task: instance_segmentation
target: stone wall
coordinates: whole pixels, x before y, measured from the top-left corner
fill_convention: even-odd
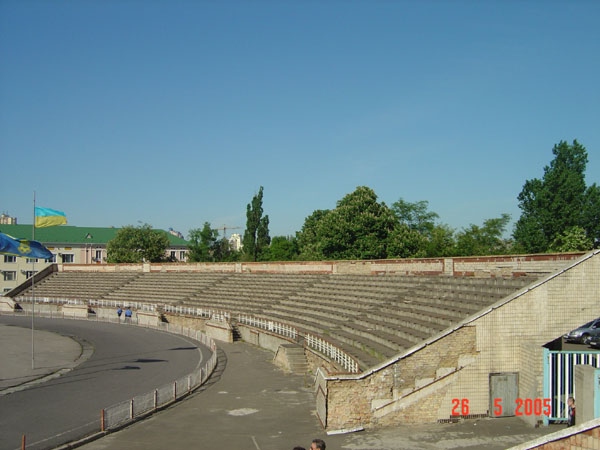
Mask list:
[[[533,285],[530,289],[498,302],[489,309],[467,319],[444,335],[436,337],[379,367],[358,376],[324,376],[327,387],[322,389],[327,395],[326,418],[320,418],[331,430],[360,426],[368,427],[390,425],[401,422],[406,423],[456,419],[455,413],[471,417],[486,416],[490,411],[490,373],[518,373],[518,397],[525,399],[543,398],[543,345],[557,338],[587,321],[600,316],[600,251],[595,251]],[[521,417],[533,426],[544,418],[531,415]],[[456,409],[457,405],[466,405],[466,409]]]
[[[465,365],[472,363],[476,358],[475,341],[475,327],[464,327],[431,343],[414,348],[383,367],[357,376],[346,375],[337,377],[325,377],[327,382],[327,418],[321,418],[322,422],[327,422],[327,429],[340,429],[362,427],[388,426],[397,423],[412,423],[433,422],[438,419],[438,412],[445,406],[442,400],[448,389],[447,385]]]

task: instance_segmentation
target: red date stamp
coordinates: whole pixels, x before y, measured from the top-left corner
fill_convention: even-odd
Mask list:
[[[516,398],[514,406],[514,416],[550,416],[552,409],[551,398],[537,398],[533,399],[529,398]],[[469,400],[465,398],[454,398],[452,401],[452,407],[451,416],[468,416],[470,413]],[[493,416],[502,416],[504,411],[502,398],[494,398],[493,403]]]

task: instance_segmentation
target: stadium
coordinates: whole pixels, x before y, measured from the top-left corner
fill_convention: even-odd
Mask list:
[[[566,420],[566,401],[576,390],[575,365],[600,367],[597,352],[563,350],[560,339],[565,333],[599,316],[600,272],[599,250],[587,253],[369,261],[337,261],[280,263],[164,264],[51,265],[35,276],[35,284],[23,283],[0,300],[3,313],[30,309],[34,296],[39,314],[60,314],[76,317],[113,317],[118,304],[130,306],[140,324],[168,324],[190,327],[217,341],[233,342],[239,339],[273,351],[275,363],[289,371],[314,373],[315,410],[325,432],[332,433],[387,427],[409,423],[448,422],[471,418],[518,416],[533,427]],[[584,421],[588,402],[598,402],[593,396],[578,396]]]

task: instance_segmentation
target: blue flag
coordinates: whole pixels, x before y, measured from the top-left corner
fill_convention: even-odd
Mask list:
[[[0,254],[6,254],[31,258],[52,259],[53,255],[50,251],[39,242],[22,239],[17,239],[3,233],[0,233]]]

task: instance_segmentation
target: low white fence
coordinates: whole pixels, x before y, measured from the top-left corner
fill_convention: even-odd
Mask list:
[[[327,356],[329,358],[337,362],[346,369],[349,373],[359,373],[359,368],[358,363],[350,356],[329,342],[319,337],[307,333],[305,336],[305,341],[308,346]]]
[[[137,310],[148,311],[156,311],[159,305],[134,301],[130,301],[100,300],[91,299],[87,300],[81,299],[57,298],[39,297],[35,296],[35,304],[56,305],[62,305],[66,304],[71,305],[84,305],[117,309],[119,306],[124,307],[130,307]],[[14,300],[17,302],[22,302],[33,303],[33,297],[28,297],[22,296]]]
[[[238,322],[249,326],[266,330],[270,332],[290,338],[296,340],[298,335],[298,330],[294,327],[289,325],[276,322],[271,320],[244,315],[238,315]]]
[[[307,333],[303,335],[307,346],[341,365],[347,371],[351,373],[357,373],[360,371],[359,366],[355,359],[333,344],[317,336]],[[268,331],[272,333],[296,340],[300,334],[296,328],[292,326],[267,319],[244,315],[240,315],[237,320],[243,324]]]
[[[224,321],[229,321],[231,317],[230,313],[225,311],[195,307],[183,306],[169,305],[165,305],[161,308],[165,312],[180,315],[188,315],[209,318],[213,320]]]

